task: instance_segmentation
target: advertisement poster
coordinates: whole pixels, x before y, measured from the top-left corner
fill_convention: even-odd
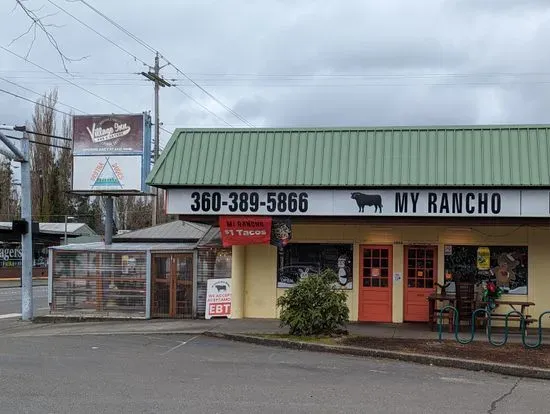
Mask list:
[[[278,218],[276,217],[272,219],[271,239],[270,243],[277,247],[283,247],[287,245],[290,241],[292,237],[292,231],[291,220],[288,218]]]
[[[73,159],[73,191],[141,191],[142,187],[142,177],[141,172],[142,160],[142,156],[75,156]]]
[[[353,289],[353,244],[329,244],[291,243],[279,249],[277,277],[277,288],[288,288],[292,287],[300,280],[311,275],[315,275],[320,273],[327,268],[332,270],[337,274],[338,278],[336,286],[343,289]]]
[[[499,246],[485,245],[481,246],[471,245],[452,245],[450,249],[445,249],[445,255],[444,266],[447,280],[455,282],[459,281],[470,282],[479,284],[485,281],[492,280],[507,294],[527,295],[528,291],[528,246]]]
[[[76,155],[92,155],[102,153],[143,153],[144,149],[144,114],[134,114],[132,115],[85,115],[73,116],[73,153]]]
[[[269,217],[233,217],[221,216],[219,220],[220,231],[223,247],[228,247],[234,245],[267,244],[269,244],[271,239],[271,229],[272,219]]]
[[[207,282],[207,291],[206,302],[205,319],[210,319],[213,317],[222,317],[231,318],[231,278],[223,278],[221,279],[209,279]]]

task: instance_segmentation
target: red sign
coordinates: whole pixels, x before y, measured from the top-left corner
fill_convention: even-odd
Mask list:
[[[223,216],[220,219],[220,230],[223,246],[228,247],[234,245],[265,244],[269,244],[271,237],[271,229],[272,219],[269,217],[245,217]]]
[[[231,305],[230,301],[225,303],[209,303],[208,306],[209,315],[217,317],[222,316],[230,316],[231,312]]]

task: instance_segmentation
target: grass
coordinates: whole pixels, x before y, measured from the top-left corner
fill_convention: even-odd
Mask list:
[[[319,343],[329,345],[336,345],[340,344],[342,337],[338,336],[334,337],[324,336],[298,336],[287,334],[263,334],[253,333],[247,335],[254,336],[269,339],[281,339],[299,342]],[[351,337],[349,335],[345,337]]]

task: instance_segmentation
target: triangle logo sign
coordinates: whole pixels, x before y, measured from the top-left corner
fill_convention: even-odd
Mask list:
[[[105,159],[105,163],[101,163],[97,166],[101,168],[101,169],[95,180],[92,185],[92,188],[112,188],[114,187],[123,189],[123,185],[121,182],[122,175],[119,170],[118,165],[113,166],[107,157]]]

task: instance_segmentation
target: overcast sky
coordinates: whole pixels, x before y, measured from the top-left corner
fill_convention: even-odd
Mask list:
[[[352,126],[523,123],[550,123],[550,56],[547,45],[550,38],[550,2],[546,0],[271,0],[87,0],[91,4],[155,49],[179,69],[254,126],[286,127],[291,126]],[[154,53],[123,33],[78,0],[28,0],[25,4],[43,16],[57,12],[45,19],[53,36],[66,56],[85,59],[67,64],[70,74],[63,73],[63,66],[55,50],[39,30],[28,59],[68,79],[93,93],[117,104],[119,108],[69,84],[0,49],[0,77],[40,93],[58,86],[60,101],[88,113],[122,113],[121,107],[131,112],[153,111],[153,84],[136,73],[147,69],[140,60],[153,64]],[[161,120],[168,131],[178,127],[227,126],[181,92],[187,93],[233,127],[246,125],[200,90],[169,65],[160,72],[179,86],[161,89]],[[32,40],[32,32],[11,44],[12,40],[26,31],[30,22],[21,9],[14,9],[15,0],[1,0],[0,45],[24,57]],[[14,124],[23,122],[31,117],[32,104],[0,92],[0,123]],[[57,8],[55,3],[136,56],[136,60]],[[34,100],[37,96],[0,78],[0,88]],[[168,134],[163,133],[162,141],[167,142]],[[71,111],[60,104],[58,109]]]

